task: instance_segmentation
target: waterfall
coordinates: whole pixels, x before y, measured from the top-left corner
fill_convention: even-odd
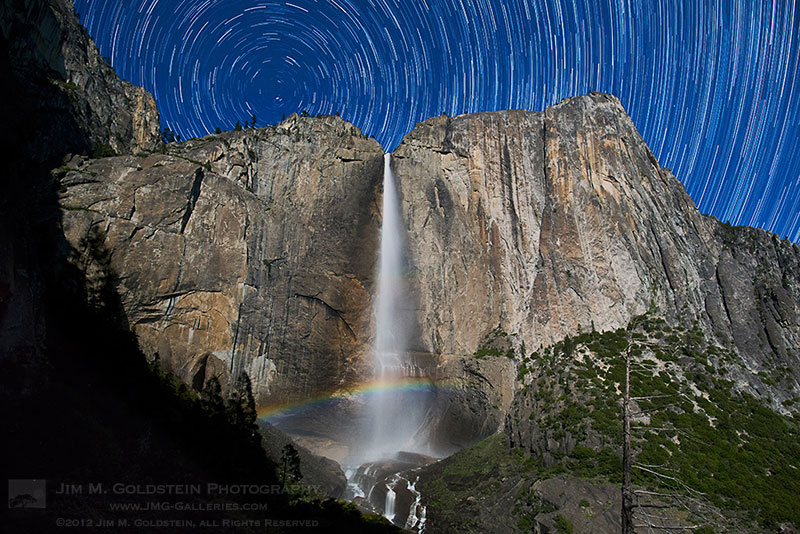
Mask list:
[[[425,381],[425,373],[407,353],[414,331],[415,309],[408,278],[408,263],[404,243],[405,228],[401,214],[399,195],[392,170],[390,153],[384,156],[382,215],[379,253],[376,270],[377,289],[374,303],[375,337],[372,365],[373,385],[363,401],[363,415],[357,441],[351,448],[347,466],[348,498],[364,497],[378,508],[383,504],[384,516],[391,521],[397,516],[401,521],[406,522],[408,508],[396,510],[397,491],[403,493],[402,507],[406,506],[408,490],[405,486],[396,487],[400,471],[416,465],[407,453],[430,454],[428,437],[423,423],[434,394],[432,386]],[[417,526],[424,524],[424,507],[415,501],[415,514],[421,509],[422,517],[413,517]],[[387,490],[384,501],[378,502],[381,487],[384,483]]]
[[[387,485],[387,491],[386,495],[384,511],[384,515],[390,522],[393,521],[395,514],[395,502],[396,494],[392,486]]]
[[[404,367],[407,336],[407,326],[402,308],[403,300],[406,290],[404,282],[404,256],[403,233],[398,195],[393,173],[391,167],[391,154],[384,154],[382,218],[378,272],[378,289],[376,301],[376,333],[374,371],[376,377],[383,381],[391,381],[402,377]]]
[[[362,445],[354,457],[362,463],[383,458],[390,458],[400,451],[428,453],[428,440],[420,430],[431,399],[431,390],[419,386],[420,371],[407,355],[415,312],[407,275],[407,262],[404,241],[405,230],[400,208],[398,191],[391,165],[391,154],[384,155],[382,214],[379,255],[377,266],[377,291],[374,308],[376,329],[373,357],[373,376],[377,386],[367,399],[365,426],[362,430]],[[416,380],[414,387],[409,387],[409,380]]]
[[[424,529],[426,510],[425,506],[421,502],[421,494],[416,489],[416,484],[419,480],[419,476],[417,476],[414,482],[407,481],[407,489],[414,497],[414,501],[411,506],[404,529],[411,529],[416,528],[418,533],[422,533]]]

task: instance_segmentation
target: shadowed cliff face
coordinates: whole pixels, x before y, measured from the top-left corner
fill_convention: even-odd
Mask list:
[[[730,227],[699,213],[679,182],[659,165],[616,98],[602,93],[568,99],[542,112],[511,111],[433,118],[417,126],[395,152],[395,170],[402,195],[419,303],[419,351],[459,355],[473,352],[487,332],[499,325],[530,351],[583,331],[616,329],[649,308],[651,301],[668,322],[690,324],[696,319],[702,329],[725,345],[733,343],[753,372],[741,378],[741,386],[759,395],[767,388],[754,374],[774,357],[798,370],[800,338],[800,254],[797,246],[761,230]],[[772,391],[773,407],[792,396],[789,391]]]
[[[223,384],[242,370],[252,378],[257,399],[263,402],[302,398],[354,383],[371,363],[365,360],[371,337],[370,290],[378,232],[375,201],[380,185],[383,152],[375,141],[364,138],[356,128],[335,117],[310,119],[293,116],[278,126],[241,132],[230,132],[169,146],[166,153],[85,161],[78,157],[56,173],[61,185],[65,235],[80,252],[81,244],[95,227],[112,253],[110,268],[120,276],[117,285],[130,327],[134,329],[146,354],[156,355],[188,383],[200,388],[210,376],[219,376]]]
[[[48,277],[58,269],[57,251],[64,247],[63,236],[57,229],[60,213],[49,171],[68,153],[118,152],[126,153],[156,146],[159,142],[159,117],[152,96],[145,90],[122,81],[100,57],[94,44],[75,16],[72,2],[68,0],[11,0],[0,4],[0,69],[4,93],[0,108],[3,119],[0,141],[7,149],[0,181],[3,189],[0,202],[0,357],[11,361],[39,359],[46,349],[44,340],[47,333],[43,305]],[[27,390],[29,384],[22,378],[10,391]]]
[[[20,148],[39,161],[60,157],[69,151],[86,153],[110,149],[117,153],[129,153],[155,148],[160,141],[159,115],[152,95],[146,90],[119,79],[114,70],[100,55],[95,44],[75,17],[73,1],[11,0],[0,6],[0,34],[10,62],[9,73],[31,104],[24,118],[28,126],[35,126],[36,134],[30,143],[20,143]]]

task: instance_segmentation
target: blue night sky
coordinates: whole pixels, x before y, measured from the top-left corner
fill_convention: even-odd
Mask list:
[[[415,124],[431,116],[506,109],[542,110],[564,98],[597,90],[617,95],[662,165],[672,169],[702,210],[732,223],[762,227],[800,242],[800,0],[641,0],[290,0],[75,0],[82,22],[122,77],[154,93],[163,124],[188,138],[227,128],[256,114],[258,126],[280,122],[282,115],[304,110],[313,115],[339,113],[391,151]]]

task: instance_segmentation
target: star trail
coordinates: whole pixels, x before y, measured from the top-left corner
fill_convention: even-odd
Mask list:
[[[671,168],[703,211],[736,225],[758,226],[800,242],[800,0],[651,0],[293,0],[289,2],[246,0],[75,0],[80,19],[121,77],[153,92],[162,116],[162,124],[187,138],[204,135],[257,117],[257,126],[278,123],[284,115],[304,111],[312,115],[339,113],[391,151],[417,122],[436,115],[512,109],[542,110],[566,97],[599,90],[617,95],[662,165]]]

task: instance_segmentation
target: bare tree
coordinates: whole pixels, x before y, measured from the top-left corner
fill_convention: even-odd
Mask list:
[[[621,520],[622,527],[621,534],[633,534],[634,530],[633,517],[633,493],[631,485],[631,470],[632,464],[630,411],[630,356],[632,345],[631,333],[629,329],[628,336],[628,343],[624,354],[625,366],[625,383],[623,401],[623,474]]]

